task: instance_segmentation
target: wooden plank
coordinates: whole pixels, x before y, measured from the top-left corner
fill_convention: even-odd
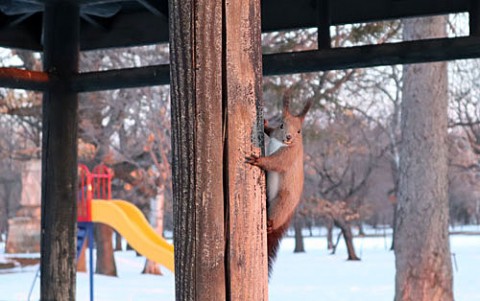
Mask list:
[[[331,48],[330,26],[331,22],[330,17],[330,0],[317,0],[317,13],[318,17],[317,30],[317,39],[318,49],[327,49]]]
[[[0,12],[0,46],[7,48],[16,48],[27,49],[35,51],[40,51],[44,48],[41,43],[42,16],[39,12],[18,24],[12,25],[10,24],[17,22],[17,18],[5,15]]]
[[[139,5],[136,7],[127,7],[111,18],[106,19],[107,30],[100,30],[95,26],[87,23],[82,24],[81,37],[81,50],[87,50],[117,47],[127,47],[166,42],[168,41],[168,23],[166,17],[153,14]],[[339,0],[330,2],[330,20],[332,25],[358,23],[394,19],[410,16],[417,16],[463,12],[467,12],[475,0],[437,1],[430,0],[410,1],[399,1],[369,0],[367,6],[363,1]],[[316,28],[318,24],[318,16],[317,1],[307,0],[262,0],[262,32],[285,30],[291,30],[303,28]],[[32,22],[31,17],[17,26],[11,27],[3,26],[0,30],[0,45],[8,47],[16,47],[37,50],[41,50],[41,14],[37,14]],[[113,0],[76,0],[81,5],[107,4],[113,2],[122,4],[123,1]],[[141,0],[147,3],[157,3],[157,7],[152,9],[162,12],[163,6],[154,1]],[[37,3],[42,3],[46,1],[38,0]],[[27,22],[28,27],[23,23]]]
[[[449,60],[477,58],[480,57],[480,38],[474,37],[461,37],[457,38],[446,38],[374,45],[361,46],[345,48],[334,48],[325,50],[321,50],[263,55],[263,74],[267,76],[274,75],[311,72],[340,69],[361,68],[386,65],[405,64],[431,62]]]
[[[26,70],[22,69],[14,68],[0,68],[0,87],[9,88],[19,89],[34,90],[40,91],[45,89],[48,83],[48,74],[44,72]]]
[[[447,60],[480,58],[480,38],[474,37],[461,37],[459,38],[437,39],[384,44],[380,45],[371,45],[343,48],[337,48],[326,50],[290,53],[270,54],[263,56],[263,74],[267,76],[306,72],[311,72],[340,69],[359,68],[386,65],[429,62]],[[152,66],[115,70],[83,73],[76,75],[72,82],[72,89],[78,92],[86,92],[104,90],[168,84],[170,84],[169,65],[156,65]],[[25,81],[10,78],[5,72],[3,77],[0,73],[0,86],[11,88],[15,88],[35,90],[41,90],[44,86],[40,81],[29,83],[27,72],[21,75]],[[42,78],[41,74],[31,73],[35,75],[31,78]]]
[[[377,0],[362,1],[350,0],[338,0],[334,1],[330,1],[331,23],[333,25],[351,24],[403,18],[407,17],[422,16],[463,12],[468,12],[470,2],[475,0],[458,0],[454,1],[442,0],[395,1]],[[262,31],[266,32],[284,30],[290,30],[304,28],[317,28],[317,1],[307,0],[262,0]]]
[[[171,40],[170,45],[171,61],[172,131],[174,210],[175,266],[176,300],[227,300],[225,285],[225,250],[223,162],[222,74],[222,0],[179,0],[172,3],[169,15],[171,22]]]
[[[470,0],[469,17],[469,22],[470,36],[474,36],[476,37],[480,36],[480,1],[476,0]]]
[[[130,68],[115,70],[88,72],[77,74],[72,84],[72,90],[79,92],[87,92],[126,88],[169,84],[170,80],[170,66],[168,65],[155,65],[142,67]]]
[[[79,7],[65,1],[45,5],[44,42],[45,47],[44,56],[44,68],[51,79],[50,84],[44,95],[43,101],[42,138],[42,205],[41,236],[41,300],[75,300],[76,274],[76,217],[77,159],[77,151],[78,99],[77,94],[69,89],[69,83],[73,74],[78,71],[79,44]]]
[[[461,38],[439,39],[361,46],[345,48],[334,48],[326,50],[263,55],[263,75],[268,76],[306,72],[313,72],[338,69],[359,68],[386,65],[429,62],[446,60],[467,59],[480,57],[480,38],[474,37],[459,37]],[[116,89],[124,87],[144,86],[154,84],[170,84],[168,64],[154,66],[79,74],[73,84],[74,89],[79,92],[97,91],[103,89]]]
[[[98,27],[87,24],[82,24],[82,28],[80,38],[81,42],[81,50],[88,50],[119,47],[129,47],[168,42],[169,36],[169,30],[167,16],[157,16],[146,10],[140,10],[126,13],[122,11],[113,17],[106,20],[108,26],[108,30],[99,30]]]
[[[156,16],[147,11],[139,11],[137,12],[121,12],[114,17],[108,31],[102,31],[95,27],[86,25],[82,28],[81,39],[82,50],[87,50],[114,47],[126,47],[142,45],[152,43],[162,43],[168,41],[168,27],[166,18]],[[344,1],[330,1],[330,20],[332,25],[348,24],[382,20],[396,19],[408,16],[416,16],[462,12],[468,11],[470,0],[444,1],[433,1],[430,5],[422,3],[401,1],[397,2],[379,0],[369,1],[368,5],[361,1]],[[267,32],[283,30],[291,30],[303,28],[316,28],[318,24],[318,11],[316,1],[306,0],[262,0],[262,31]]]
[[[225,189],[228,215],[227,226],[228,243],[227,248],[227,290],[230,296],[229,300],[268,300],[268,282],[266,236],[266,200],[264,188],[264,178],[260,168],[245,165],[245,157],[251,154],[260,155],[263,144],[262,83],[260,13],[260,0],[226,0],[225,5],[225,36],[224,85],[226,89],[225,106],[227,127],[226,152],[226,184]]]
[[[158,1],[160,0],[136,0],[140,3],[151,12],[157,16],[161,16],[162,15],[167,17],[168,15],[168,1],[166,0]]]

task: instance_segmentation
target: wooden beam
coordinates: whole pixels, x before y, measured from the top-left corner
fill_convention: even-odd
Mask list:
[[[317,39],[318,49],[327,49],[331,48],[330,26],[331,22],[330,17],[330,0],[317,0],[317,12],[318,16],[317,31]]]
[[[87,50],[118,47],[127,47],[168,42],[168,26],[167,17],[160,15],[155,15],[140,6],[123,9],[108,20],[107,30],[98,30],[97,26],[82,23],[81,38],[81,50]],[[471,11],[472,4],[476,4],[475,0],[437,1],[433,0],[401,1],[369,0],[367,5],[362,1],[338,0],[336,1],[329,1],[331,25],[336,25],[367,22],[437,14],[445,14]],[[262,31],[265,32],[318,27],[318,10],[316,6],[317,1],[307,0],[262,0]],[[0,28],[0,45],[4,47],[24,48],[38,51],[42,49],[41,40],[41,32],[37,29],[41,27],[41,13],[29,18],[13,28],[5,27]],[[123,0],[78,0],[71,0],[71,2],[89,6],[93,5],[118,3],[123,4]],[[147,6],[151,3],[150,9],[161,12],[164,8],[164,1],[142,0]],[[37,3],[54,2],[58,0],[37,0]],[[0,14],[0,24],[8,17]],[[29,26],[24,26],[26,22]]]
[[[400,1],[370,0],[368,2],[351,0],[336,0],[330,2],[330,17],[331,25],[338,25],[370,22],[410,17],[434,15],[465,12],[469,10],[470,2],[475,0],[440,1],[434,0]],[[316,7],[316,1],[308,0],[262,0],[262,31],[266,32],[284,30],[291,30],[303,28],[317,28],[318,15]]]
[[[160,16],[164,16],[168,17],[168,1],[166,0],[136,0],[152,13],[155,15]]]
[[[168,26],[168,21],[166,16],[157,16],[146,10],[143,11],[131,12],[126,13],[121,11],[112,18],[108,19],[108,30],[104,31],[98,29],[98,27],[87,24],[83,24],[80,38],[81,40],[81,50],[89,50],[107,48],[140,46],[151,44],[168,42],[169,33]]]
[[[261,169],[245,164],[245,157],[253,154],[261,156],[263,147],[263,136],[262,60],[260,0],[226,0],[224,4],[224,58],[223,65],[224,113],[226,125],[224,169],[225,178],[224,191],[226,198],[226,210],[228,217],[226,221],[227,249],[226,259],[228,300],[268,300],[268,284],[266,216],[265,178]]]
[[[43,102],[42,133],[42,194],[41,241],[41,300],[75,300],[76,274],[76,220],[77,204],[76,200],[77,180],[77,149],[78,99],[77,94],[69,89],[73,74],[78,72],[80,12],[79,7],[65,1],[59,1],[46,4],[44,18],[44,70],[49,74],[50,84],[44,94]]]
[[[0,87],[16,89],[35,90],[39,91],[43,90],[47,87],[49,78],[47,73],[43,72],[26,70],[22,69],[14,68],[0,68]]]
[[[32,16],[35,13],[31,12],[33,13],[28,13],[22,14],[19,16],[15,16],[15,19],[9,23],[9,26],[16,26],[21,23],[25,20]]]
[[[7,48],[16,48],[27,49],[35,51],[40,51],[44,48],[41,44],[42,20],[42,14],[38,13],[32,15],[18,23],[18,17],[8,16],[0,13],[0,46]]]
[[[385,65],[418,63],[448,60],[480,58],[480,37],[460,37],[458,38],[451,38],[372,45],[301,52],[271,54],[263,55],[263,76],[269,76],[296,73],[355,68],[361,68]],[[72,89],[77,92],[88,92],[104,90],[170,84],[169,65],[155,65],[151,66],[116,70],[82,73],[75,75],[72,81]],[[4,70],[2,75],[0,68],[0,86],[11,88],[34,90],[43,90],[47,84],[42,81],[45,76],[40,73],[22,70],[18,71],[21,77],[9,78],[9,73]]]
[[[176,300],[227,300],[225,268],[225,243],[224,170],[224,142],[222,72],[222,0],[171,0],[169,16],[171,32],[170,39],[171,71],[171,93],[173,180],[173,201],[175,257],[175,280]]]
[[[335,48],[324,50],[318,50],[302,52],[282,53],[263,55],[263,76],[269,76],[296,73],[355,68],[361,68],[386,65],[417,63],[450,60],[476,58],[480,57],[480,38],[472,37],[461,37],[418,41],[414,41],[376,45],[371,45],[343,48]],[[107,71],[84,73],[79,74],[73,84],[73,89],[79,92],[85,92],[119,88],[169,84],[169,65],[157,65],[145,67]]]
[[[361,68],[387,65],[420,63],[460,59],[480,58],[480,38],[474,37],[460,37],[458,38],[446,38],[374,45],[361,46],[345,48],[334,48],[326,50],[319,50],[287,53],[269,54],[263,56],[264,66],[264,76],[323,71],[328,70],[357,68]]]
[[[358,23],[417,16],[466,12],[469,10],[470,2],[475,0],[440,1],[436,0],[400,1],[370,0],[366,3],[362,1],[348,0],[331,1],[331,20],[333,25]],[[312,28],[316,28],[317,14],[316,5],[315,1],[309,0],[261,0],[262,16],[262,31],[267,31],[308,27]],[[123,2],[128,0],[71,0],[81,5],[107,4],[110,3]],[[35,0],[43,2],[55,0]]]
[[[153,66],[140,67],[105,71],[80,73],[76,75],[72,83],[72,89],[77,92],[89,92],[106,90],[137,87],[169,84],[170,80],[170,65],[155,65]]]
[[[470,36],[474,36],[476,37],[480,36],[480,1],[476,0],[470,0],[469,19],[469,24]]]

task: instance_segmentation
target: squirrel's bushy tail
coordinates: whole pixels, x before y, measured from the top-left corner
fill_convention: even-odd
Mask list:
[[[280,243],[285,234],[288,229],[290,223],[290,219],[280,227],[274,230],[270,233],[267,236],[268,259],[268,265],[269,277],[271,276],[273,267],[273,264],[276,258]]]

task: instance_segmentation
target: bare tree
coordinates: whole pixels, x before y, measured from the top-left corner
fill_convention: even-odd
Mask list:
[[[369,177],[375,167],[374,163],[378,156],[375,151],[369,135],[371,129],[365,119],[356,115],[351,111],[342,112],[340,109],[332,118],[329,124],[317,132],[318,138],[313,144],[313,139],[307,150],[308,155],[307,160],[308,167],[311,171],[307,173],[307,178],[317,178],[317,186],[309,194],[316,200],[318,213],[334,223],[333,224],[341,229],[347,248],[349,260],[360,260],[355,251],[353,243],[352,222],[357,221],[362,217],[360,213],[368,214],[367,205],[363,202]],[[316,182],[312,180],[307,182]]]
[[[294,219],[293,224],[295,236],[295,242],[294,253],[301,253],[305,252],[305,248],[304,243],[302,231],[304,219],[302,217],[300,213],[301,209],[296,211]]]
[[[454,227],[456,223],[464,224],[479,223],[480,213],[480,169],[478,163],[479,157],[464,131],[463,129],[458,129],[449,133],[448,140],[449,165],[448,169],[449,189],[448,197],[449,201],[450,224]]]

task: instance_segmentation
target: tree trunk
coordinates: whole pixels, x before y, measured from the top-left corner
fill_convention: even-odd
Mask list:
[[[86,272],[86,250],[88,246],[88,238],[86,238],[79,255],[77,261],[77,272]]]
[[[395,241],[396,225],[395,227],[397,220],[397,206],[395,203],[393,206],[393,225],[392,227],[393,231],[392,236],[392,240],[390,250],[393,251],[395,247]]]
[[[334,221],[335,225],[341,229],[341,230],[346,244],[348,256],[348,260],[356,261],[361,259],[356,255],[356,253],[354,247],[353,240],[353,236],[351,228],[351,225],[347,222],[343,220],[339,219],[338,219]]]
[[[400,153],[399,190],[395,239],[396,271],[396,282],[395,301],[453,301],[452,284],[452,271],[448,232],[448,212],[447,147],[446,143],[448,95],[447,64],[443,63],[408,65],[404,67],[404,76],[402,114],[402,141]],[[446,33],[446,18],[442,16],[417,19],[405,19],[404,24],[404,39],[444,37]]]
[[[310,221],[308,225],[309,237],[313,237],[313,221]]]
[[[361,237],[365,237],[365,233],[364,229],[363,224],[360,220],[357,224],[359,232],[358,235]]]
[[[331,218],[327,218],[326,220],[327,234],[327,249],[329,250],[333,250],[334,246],[333,239],[333,230],[334,224],[332,219]]]
[[[155,213],[154,218],[154,223],[156,232],[161,236],[163,236],[163,227],[164,205],[164,195],[165,189],[161,186],[155,200],[151,202],[151,211]],[[144,266],[142,273],[145,274],[163,275],[159,264],[156,263],[147,259]]]
[[[302,221],[298,215],[298,213],[294,220],[295,243],[294,253],[301,253],[305,252],[304,241],[302,231]]]
[[[122,237],[117,231],[113,232],[115,233],[115,251],[122,251],[123,247],[122,249]]]
[[[111,276],[117,276],[116,264],[114,258],[112,238],[113,230],[109,227],[105,225],[100,224],[96,224],[94,232],[95,236],[97,260],[96,261],[96,273],[99,274]]]

